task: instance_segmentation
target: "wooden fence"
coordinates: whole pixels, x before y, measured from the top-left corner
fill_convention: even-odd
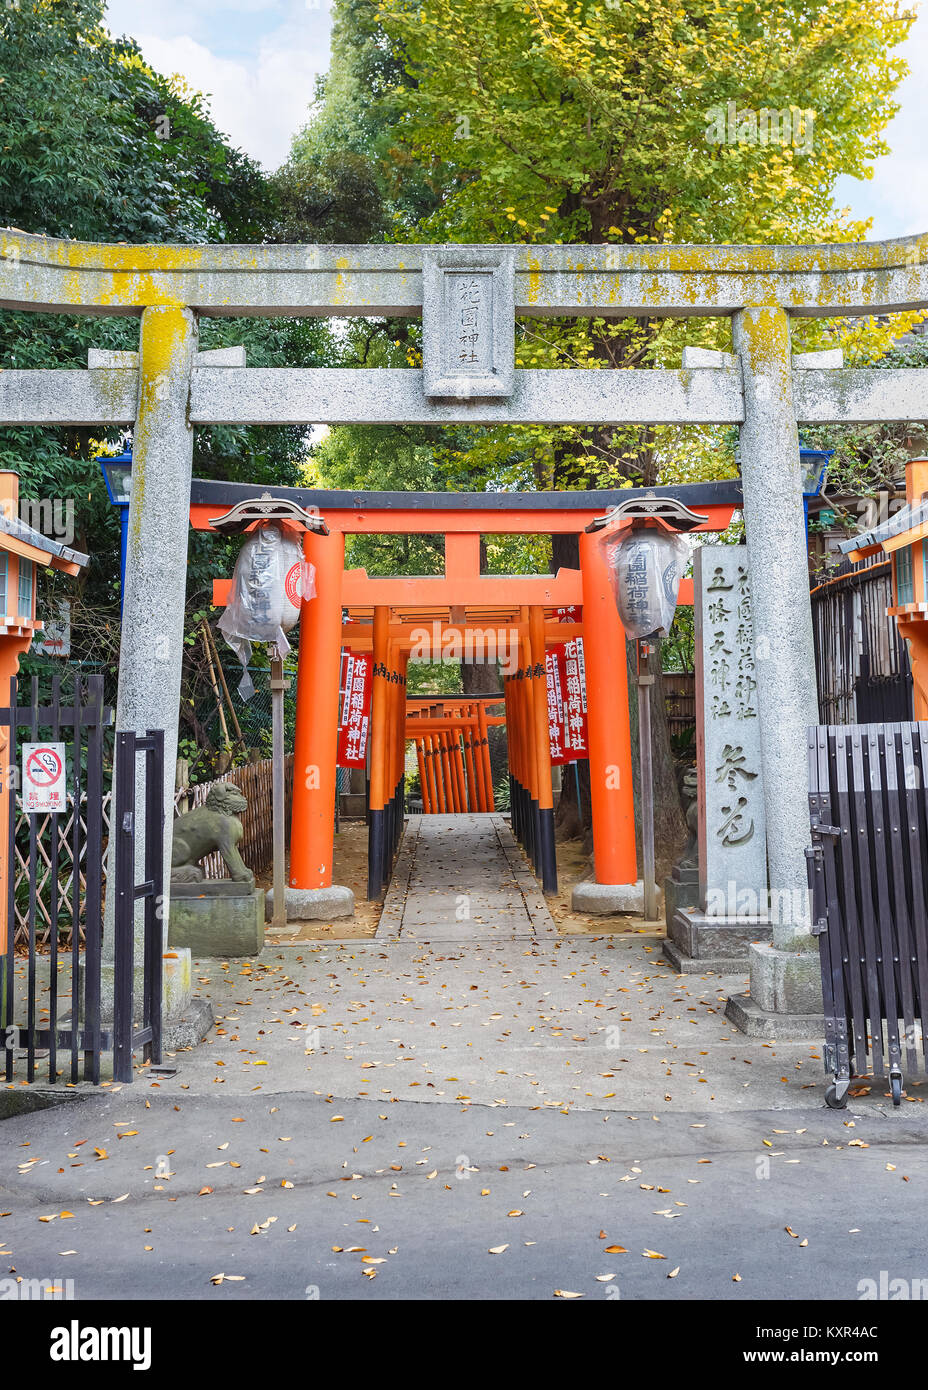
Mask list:
[[[668,727],[671,738],[695,727],[696,716],[695,709],[695,674],[691,672],[663,672],[662,679]]]

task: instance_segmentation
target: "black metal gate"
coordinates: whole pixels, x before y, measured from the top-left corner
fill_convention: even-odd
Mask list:
[[[111,710],[103,705],[103,677],[97,674],[63,691],[61,676],[53,676],[49,701],[40,702],[38,679],[11,684],[9,704],[0,710],[2,804],[7,826],[0,861],[0,901],[4,909],[6,934],[0,955],[0,1023],[7,1081],[12,1081],[22,1059],[27,1082],[35,1081],[39,1061],[47,1055],[47,1082],[84,1080],[100,1084],[102,1054],[112,1051],[114,1080],[132,1081],[132,1047],[143,1046],[146,1058],[160,1063],[161,965],[160,913],[163,841],[163,733],[115,735],[119,752],[117,782],[109,807],[109,831],[105,814],[107,773],[112,761]],[[23,743],[65,744],[65,798],[61,809],[29,812],[21,802],[21,747]],[[112,1017],[104,1018],[103,973],[104,858],[110,834],[118,836],[115,856]],[[145,754],[145,883],[135,886],[135,806],[136,750]],[[145,950],[140,1023],[136,1027],[133,994],[135,901],[145,898]],[[28,705],[17,704],[24,687],[30,692]]]
[[[116,1081],[132,1081],[132,1050],[141,1045],[145,1061],[161,1064],[163,919],[164,731],[149,731],[144,738],[128,731],[116,734],[116,773],[112,833],[117,836],[115,860],[114,1001],[113,1068]],[[135,907],[142,899],[144,928],[141,1013],[136,1012],[134,996],[135,966]],[[136,823],[138,760],[143,754],[144,806],[143,882],[136,883],[137,827]]]
[[[874,1076],[888,1075],[894,1105],[901,1101],[903,1054],[909,1071],[925,1071],[928,994],[928,723],[900,723],[814,727],[809,734],[810,806],[813,846],[807,851],[814,926],[820,945],[825,1019],[825,1068],[835,1076],[825,1098],[833,1108],[845,1105],[851,1075],[866,1075],[871,1060]]]

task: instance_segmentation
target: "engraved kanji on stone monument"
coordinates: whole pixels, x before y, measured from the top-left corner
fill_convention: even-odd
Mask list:
[[[696,550],[694,569],[696,652],[697,752],[699,776],[699,830],[700,894],[703,910],[711,916],[765,915],[767,907],[766,839],[749,576],[745,546],[712,546]]]

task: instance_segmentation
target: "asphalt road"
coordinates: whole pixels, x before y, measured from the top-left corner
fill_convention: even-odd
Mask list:
[[[0,1126],[0,1276],[52,1280],[78,1299],[292,1300],[557,1299],[559,1290],[588,1300],[858,1300],[863,1279],[928,1279],[925,1235],[928,1122],[920,1105],[893,1112],[873,1095],[846,1112],[790,1110],[637,1114],[319,1098],[315,1096],[159,1097],[124,1091],[9,1119]]]

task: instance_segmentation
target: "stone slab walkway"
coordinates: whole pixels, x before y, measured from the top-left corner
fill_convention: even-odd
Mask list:
[[[826,1083],[821,1046],[816,1042],[763,1042],[737,1034],[723,1014],[727,997],[747,988],[740,976],[677,976],[660,955],[660,938],[521,938],[469,942],[349,941],[266,948],[255,961],[196,961],[193,985],[212,1005],[217,1023],[202,1046],[175,1054],[176,1076],[151,1086],[154,1095],[190,1096],[304,1093],[330,1098],[495,1107],[521,1105],[564,1110],[599,1110],[662,1116],[673,1111],[821,1108]],[[881,1085],[865,1098],[867,1107],[886,1104]],[[918,1078],[905,1077],[911,1098],[921,1098]]]
[[[557,930],[528,862],[514,838],[506,819],[499,813],[410,816],[375,938],[379,941],[440,942],[480,942],[557,936]]]

